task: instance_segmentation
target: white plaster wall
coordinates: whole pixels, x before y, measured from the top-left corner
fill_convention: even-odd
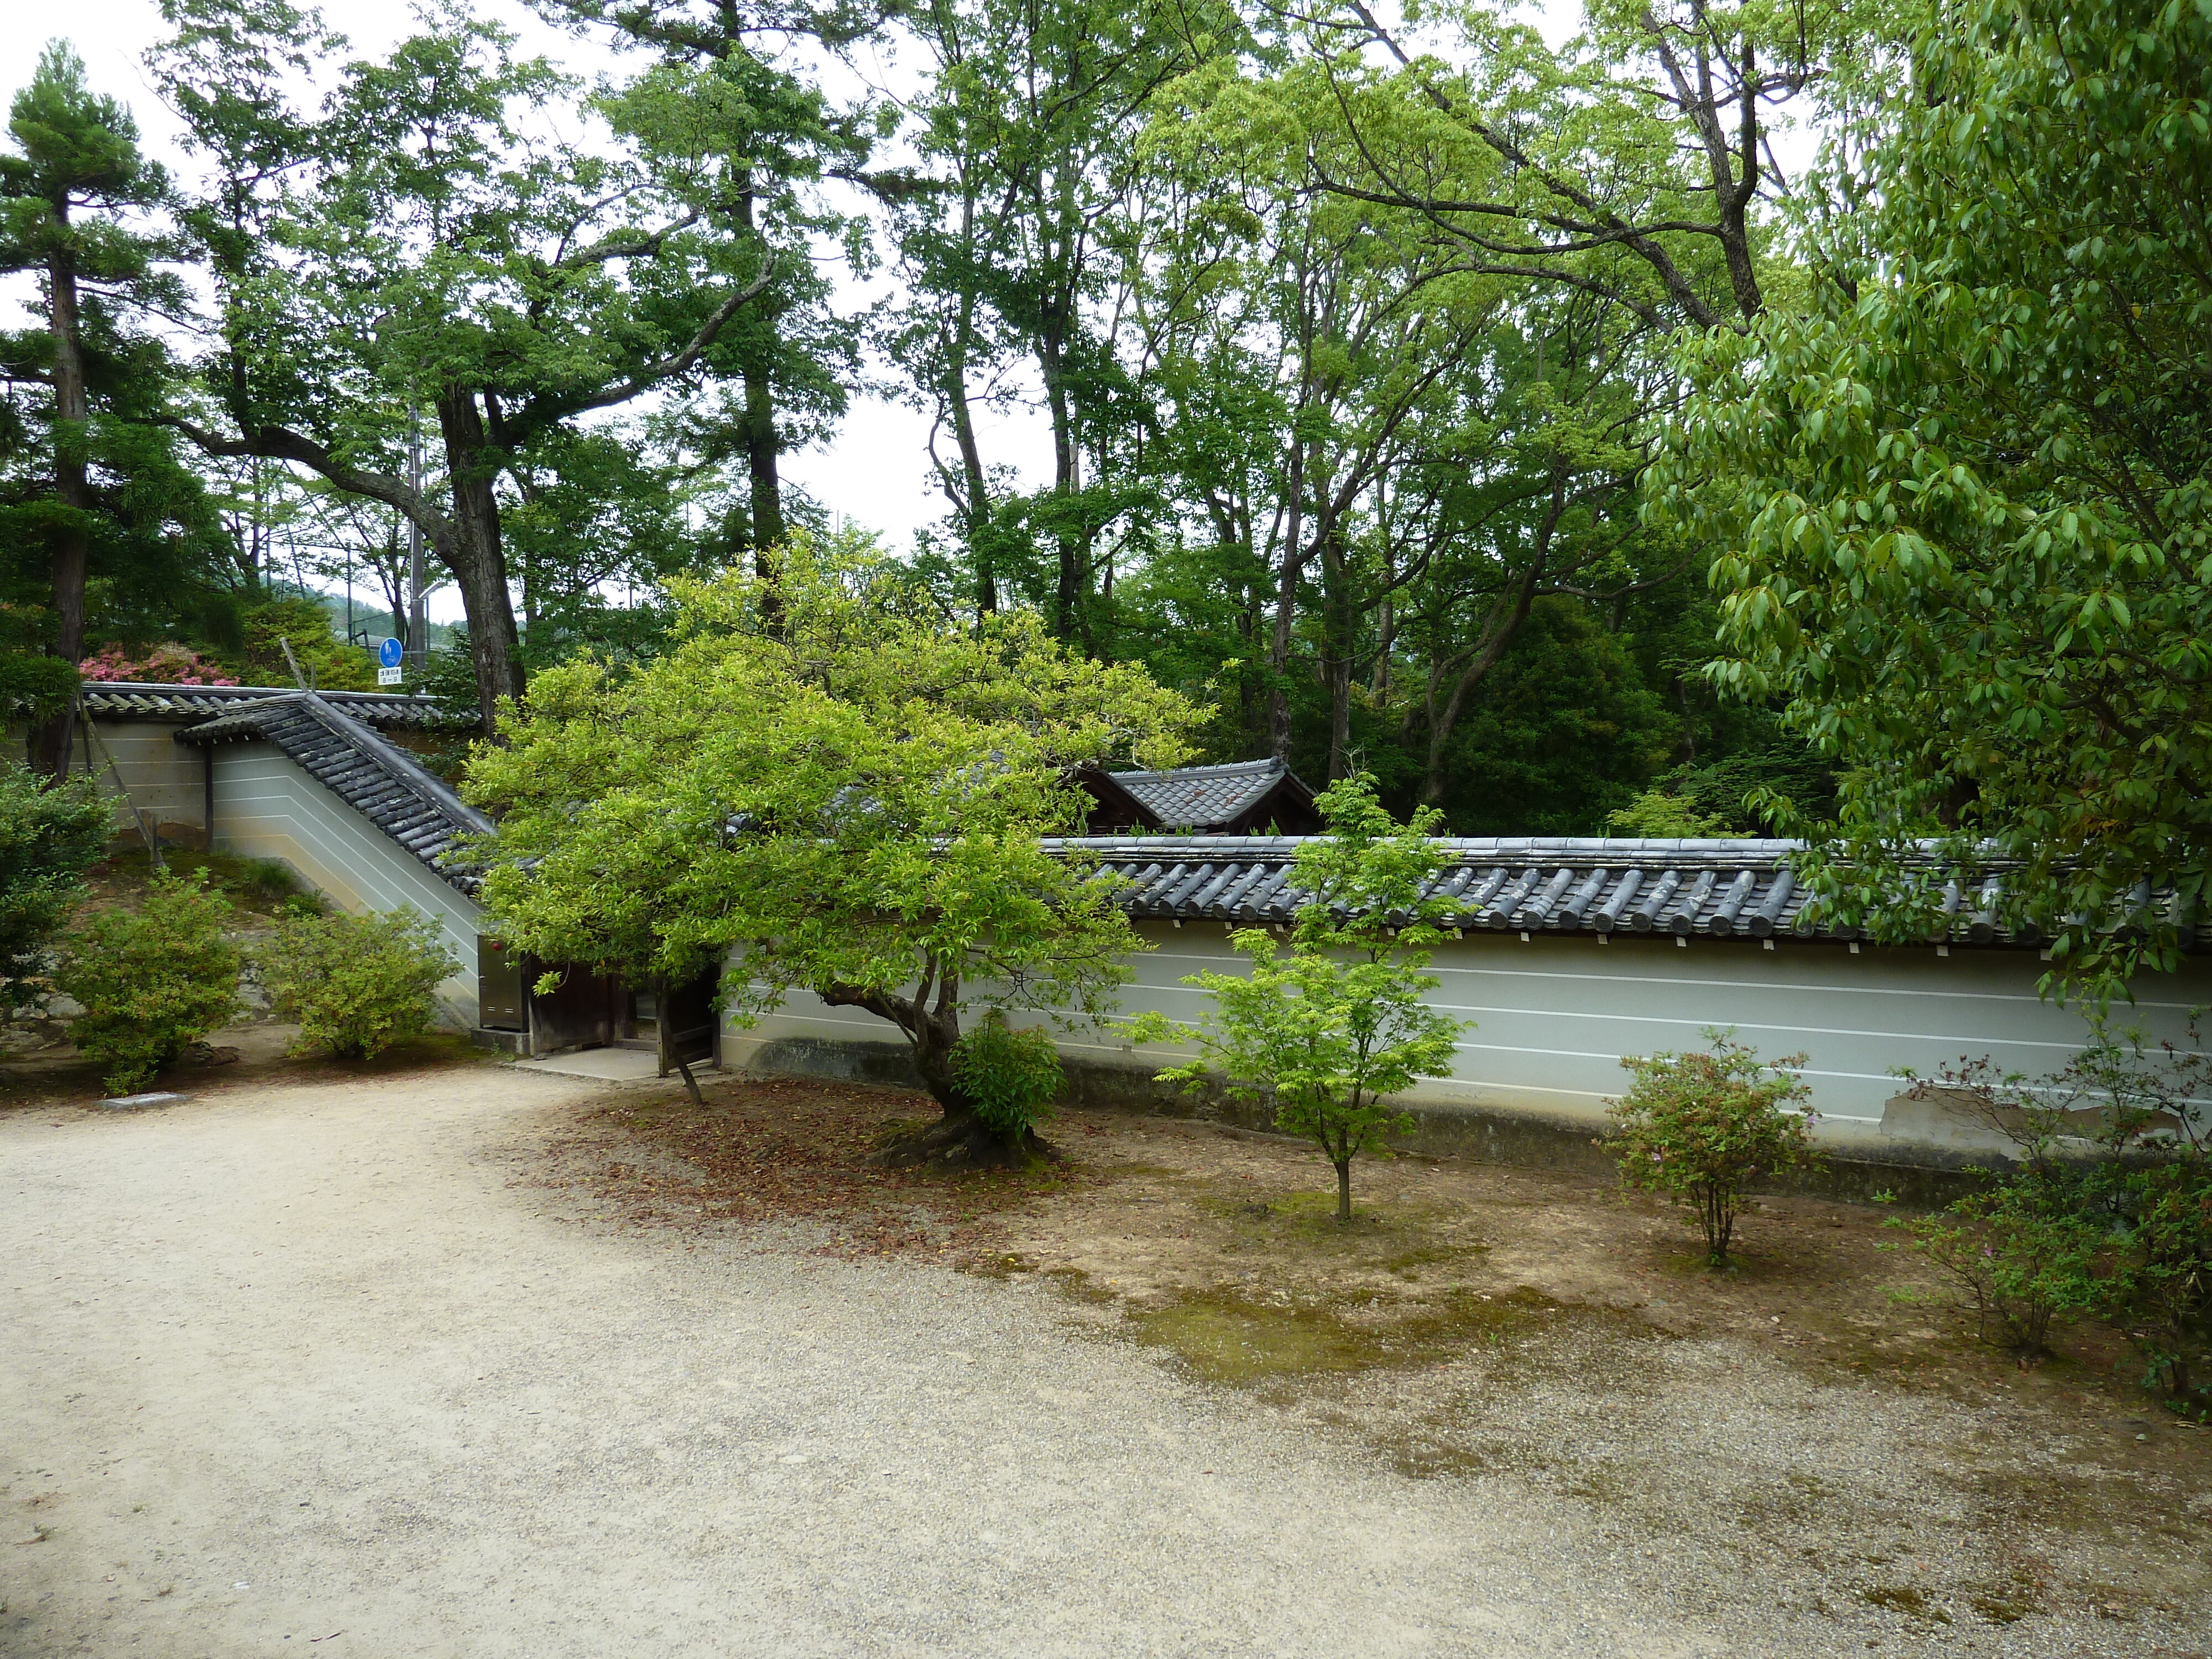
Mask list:
[[[215,751],[216,849],[245,856],[281,859],[310,885],[349,912],[387,911],[406,905],[437,920],[445,942],[459,957],[460,968],[439,990],[447,1024],[469,1030],[478,1024],[477,945],[481,911],[474,902],[443,881],[270,744],[220,744]]]
[[[204,832],[204,781],[200,751],[173,741],[183,723],[105,720],[91,722],[96,740],[90,746],[90,769],[105,792],[115,799],[115,834],[137,841],[140,830],[130,808],[133,805],[148,815],[158,830],[164,826],[191,833],[170,836],[177,842],[197,841]],[[71,747],[71,773],[86,769],[87,752],[83,726],[80,726]],[[25,729],[20,724],[9,728],[5,740],[10,757],[21,758],[26,741]],[[116,791],[115,778],[119,773],[127,798]],[[113,756],[114,770],[109,770],[108,756]]]
[[[1757,942],[1616,936],[1612,941],[1537,934],[1526,945],[1511,934],[1448,941],[1436,952],[1434,1005],[1474,1026],[1462,1033],[1453,1078],[1424,1082],[1412,1100],[1527,1112],[1597,1124],[1628,1079],[1621,1056],[1701,1047],[1705,1027],[1729,1028],[1769,1058],[1802,1051],[1823,1133],[1834,1140],[1999,1149],[1999,1139],[1932,1103],[1905,1101],[1897,1067],[1932,1075],[1944,1062],[1990,1054],[2004,1068],[2039,1076],[2056,1070],[2082,1046],[2087,1029],[2081,1012],[2042,1000],[2035,988],[2045,968],[2034,951],[1876,948],[1778,940],[1770,951]],[[1121,994],[1126,1012],[1154,1008],[1182,1023],[1203,1019],[1212,999],[1178,982],[1185,974],[1241,969],[1221,923],[1142,924],[1156,950],[1135,959],[1136,979]],[[727,1030],[725,1049],[738,1064],[781,1036],[896,1044],[898,1036],[880,1019],[799,993],[751,1030]],[[2190,1009],[2212,1002],[2212,964],[2194,963],[2182,976],[2138,981],[2135,1007],[2116,1012],[2116,1024],[2139,1022],[2158,1036],[2181,1034]],[[1060,1039],[1070,1059],[1155,1068],[1177,1052],[1165,1048],[1139,1051],[1093,1031]]]

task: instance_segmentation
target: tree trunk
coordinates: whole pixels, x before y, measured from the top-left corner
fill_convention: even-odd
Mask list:
[[[1352,1159],[1347,1157],[1334,1161],[1338,1180],[1338,1197],[1337,1220],[1340,1224],[1348,1224],[1352,1218]]]
[[[781,547],[787,538],[787,527],[781,503],[773,392],[767,365],[750,362],[743,371],[746,400],[744,429],[750,490],[752,541],[757,573],[765,580],[771,574],[763,557],[768,550]]]
[[[1039,333],[1039,362],[1047,392],[1054,454],[1054,497],[1060,512],[1054,531],[1059,562],[1052,625],[1055,638],[1069,642],[1076,637],[1083,620],[1079,613],[1084,601],[1083,540],[1073,520],[1075,496],[1079,488],[1079,456],[1073,423],[1073,412],[1064,374],[1064,344],[1058,325],[1049,320]]]
[[[959,508],[976,579],[976,605],[980,615],[989,616],[999,609],[988,483],[980,453],[967,384],[968,365],[974,334],[975,294],[970,290],[961,294],[958,313],[947,348],[945,394],[960,457],[965,497]],[[963,236],[972,240],[973,195],[963,201]]]
[[[1322,547],[1324,654],[1322,665],[1330,711],[1328,779],[1333,783],[1348,776],[1350,769],[1350,717],[1353,642],[1353,608],[1349,591],[1350,575],[1340,540],[1333,523]]]
[[[53,653],[74,667],[84,656],[84,602],[90,540],[88,521],[94,507],[86,453],[88,408],[78,317],[76,278],[72,253],[65,249],[54,252],[48,262],[51,325],[54,349],[54,468],[56,493],[64,510],[52,531],[50,568],[58,629]],[[34,770],[58,777],[65,768],[77,710],[74,696],[67,708],[33,732],[28,757]]]
[[[1269,744],[1272,758],[1285,763],[1289,759],[1291,733],[1287,680],[1287,667],[1295,623],[1297,593],[1305,555],[1303,513],[1304,444],[1297,438],[1294,421],[1286,486],[1285,524],[1282,557],[1269,655],[1273,679],[1269,704]]]
[[[439,548],[458,586],[464,604],[479,696],[480,718],[486,736],[495,732],[499,700],[524,695],[525,679],[504,560],[495,482],[501,463],[489,456],[484,419],[473,391],[449,388],[436,402],[453,491],[454,533],[450,550]]]
[[[986,1125],[953,1074],[951,1054],[959,1040],[957,974],[938,975],[933,968],[912,998],[850,985],[817,987],[817,994],[830,1006],[855,1006],[895,1024],[908,1038],[916,1071],[942,1111],[937,1121],[894,1137],[878,1150],[877,1161],[888,1168],[926,1166],[951,1170],[995,1167],[1026,1167],[1053,1156],[1050,1147],[1030,1128],[1012,1138]]]

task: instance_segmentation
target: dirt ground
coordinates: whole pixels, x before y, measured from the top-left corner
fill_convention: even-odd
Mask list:
[[[1678,1212],[1589,1178],[1422,1157],[1363,1162],[1353,1226],[1336,1225],[1329,1169],[1299,1143],[1198,1121],[1085,1112],[1065,1116],[1051,1132],[1065,1161],[1042,1175],[940,1177],[870,1170],[866,1148],[932,1109],[922,1097],[854,1085],[744,1079],[710,1085],[708,1109],[660,1097],[610,1100],[555,1151],[544,1179],[586,1187],[635,1227],[716,1228],[732,1219],[799,1218],[815,1224],[812,1249],[837,1256],[919,1255],[990,1277],[1054,1285],[1095,1334],[1141,1345],[1177,1375],[1245,1395],[1314,1434],[1360,1446],[1413,1478],[1503,1477],[1583,1509],[1644,1559],[1700,1565],[1685,1582],[1740,1583],[1845,1631],[1971,1644],[1973,1632],[2043,1631],[2049,1652],[2105,1650],[2081,1629],[2130,1634],[2129,1651],[2200,1655],[2212,1630],[2212,1432],[2172,1419],[2135,1388],[2124,1342],[2095,1325],[2063,1331],[2059,1356],[2027,1367],[1978,1340],[1972,1320],[1881,1209],[1799,1198],[1767,1200],[1741,1224],[1735,1268],[1716,1274]]]
[[[1714,1275],[1674,1214],[1589,1179],[1425,1158],[1361,1164],[1355,1225],[1334,1225],[1328,1170],[1298,1144],[1199,1121],[1085,1112],[1062,1116],[1048,1170],[951,1178],[873,1168],[870,1148],[932,1108],[903,1091],[780,1079],[711,1079],[703,1110],[678,1087],[528,1075],[435,1043],[356,1069],[283,1060],[281,1026],[222,1035],[248,1051],[234,1064],[163,1079],[191,1099],[146,1114],[100,1110],[84,1073],[58,1059],[0,1073],[0,1251],[14,1294],[1,1358],[0,1655],[144,1653],[212,1659],[289,1649],[566,1658],[617,1652],[771,1654],[1424,1654],[2212,1656],[2212,1437],[2150,1407],[2094,1328],[2064,1332],[2063,1357],[2026,1369],[1980,1345],[1881,1210],[1788,1199],[1746,1218],[1736,1271]]]

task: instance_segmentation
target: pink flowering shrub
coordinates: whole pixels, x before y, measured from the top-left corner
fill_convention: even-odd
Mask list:
[[[196,652],[176,642],[165,642],[154,647],[142,660],[130,658],[119,644],[111,643],[78,665],[82,679],[98,682],[127,682],[185,685],[230,686],[240,684],[235,677],[224,673],[217,665],[203,660]]]

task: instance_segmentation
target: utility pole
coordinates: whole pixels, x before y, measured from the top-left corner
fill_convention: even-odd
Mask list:
[[[420,677],[427,669],[427,629],[423,574],[423,538],[419,523],[410,515],[410,600],[406,644],[415,674]],[[420,434],[415,408],[410,404],[408,463],[410,489],[419,497],[422,483]]]

